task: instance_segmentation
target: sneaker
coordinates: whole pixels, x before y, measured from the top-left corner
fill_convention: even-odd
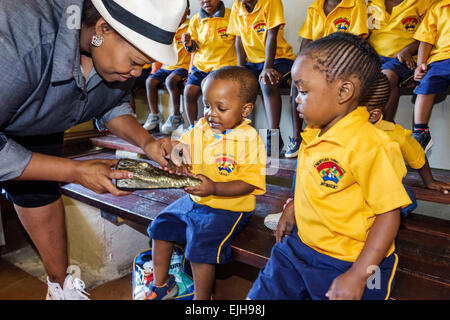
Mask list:
[[[171,115],[170,116],[167,120],[162,126],[161,128],[161,132],[165,134],[170,134],[174,131],[181,125],[185,122],[181,116]]]
[[[412,134],[412,135],[420,144],[426,153],[430,150],[433,144],[433,139],[432,141],[429,129],[423,129],[425,130],[419,129],[415,129]]]
[[[174,275],[170,275],[168,281],[162,286],[155,286],[152,282],[150,286],[150,291],[146,292],[144,296],[144,300],[166,300],[171,298],[177,295],[178,291],[178,287],[176,283]]]
[[[162,124],[162,117],[161,113],[155,114],[157,115],[153,114],[150,113],[146,121],[143,126],[147,131],[149,131],[153,130],[160,125],[161,122]]]
[[[283,212],[278,212],[280,213],[271,214],[267,215],[264,219],[264,225],[271,230],[275,231],[277,228],[278,223],[281,216]]]
[[[279,129],[267,129],[266,152],[268,157],[272,156],[271,151],[272,153],[272,142],[276,142],[278,139],[278,154],[277,156],[281,155],[284,144]],[[276,145],[274,145],[274,151],[276,151]]]
[[[85,291],[85,285],[83,281],[79,278],[80,270],[77,266],[69,266],[67,270],[68,275],[66,276],[62,289],[59,283],[54,283],[50,281],[48,277],[47,278],[48,290],[46,300],[91,300],[87,297],[90,294]]]
[[[287,149],[284,155],[287,158],[293,158],[297,156],[298,154],[299,148],[301,144],[302,139],[301,137],[297,138],[293,137],[289,137],[289,145],[288,143]]]

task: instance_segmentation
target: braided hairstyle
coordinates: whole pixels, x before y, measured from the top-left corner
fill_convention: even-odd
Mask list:
[[[365,97],[362,100],[360,104],[366,106],[369,111],[376,108],[383,111],[386,104],[389,98],[390,92],[390,85],[389,81],[384,73],[380,72],[379,76],[373,83],[369,89]]]
[[[350,33],[344,32],[336,32],[312,42],[305,49],[300,52],[300,56],[308,56],[312,58],[314,64],[313,68],[325,74],[327,82],[330,83],[337,79],[344,79],[355,75],[360,81],[359,99],[364,97],[370,86],[377,77],[381,70],[381,61],[378,55],[368,41]]]

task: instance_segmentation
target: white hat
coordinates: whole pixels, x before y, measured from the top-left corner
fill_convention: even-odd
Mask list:
[[[176,47],[174,41],[174,35],[179,26],[187,5],[187,0],[92,0],[92,2],[100,14],[113,29],[145,54],[157,61],[167,65],[172,65],[176,64],[178,57]]]

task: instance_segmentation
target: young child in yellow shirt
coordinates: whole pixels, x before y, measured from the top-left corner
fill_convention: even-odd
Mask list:
[[[237,64],[236,52],[234,44],[236,38],[227,32],[230,18],[231,10],[225,7],[224,3],[219,0],[199,0],[201,8],[199,13],[196,14],[191,18],[188,31],[182,36],[182,41],[186,50],[194,55],[191,72],[187,79],[184,91],[184,102],[190,127],[198,120],[197,118],[198,108],[197,101],[201,93],[201,81],[212,71],[223,67]]]
[[[234,236],[243,229],[255,206],[255,195],[265,193],[265,174],[266,158],[264,145],[256,130],[249,124],[251,120],[245,119],[251,112],[257,97],[258,83],[252,72],[245,68],[236,66],[229,66],[211,72],[202,83],[203,99],[205,107],[205,117],[200,119],[192,129],[184,133],[180,141],[191,146],[192,173],[203,182],[199,186],[185,188],[190,195],[181,198],[173,203],[157,216],[148,228],[149,236],[153,239],[154,277],[151,290],[147,294],[147,299],[166,299],[175,295],[177,290],[174,277],[168,275],[170,258],[172,254],[173,243],[185,244],[186,259],[191,262],[195,290],[194,299],[206,300],[210,299],[215,273],[215,266],[230,261],[231,257],[230,243]]]
[[[338,32],[310,43],[297,57],[292,70],[292,78],[298,90],[298,111],[308,125],[302,134],[303,139],[298,154],[294,200],[287,205],[280,219],[276,233],[277,242],[273,247],[269,261],[261,271],[248,295],[250,299],[384,299],[389,298],[398,261],[394,243],[400,223],[400,208],[411,203],[401,181],[406,172],[399,146],[384,133],[368,122],[369,114],[365,107],[357,106],[379,74],[381,65],[378,55],[366,40],[349,33]],[[377,277],[378,287],[368,282],[370,276]]]
[[[232,8],[230,23],[228,27],[228,32],[236,36],[236,48],[238,60],[238,65],[245,66],[251,70],[259,80],[265,106],[268,126],[266,145],[267,154],[272,156],[272,151],[277,154],[282,151],[284,145],[279,128],[281,113],[281,97],[278,89],[291,86],[290,72],[295,56],[290,45],[284,38],[284,29],[285,23],[282,0],[236,0]]]
[[[306,19],[298,33],[301,39],[301,44],[297,54],[311,42],[335,32],[347,32],[364,37],[368,36],[367,17],[367,7],[364,1],[356,0],[315,0],[308,9]],[[292,88],[292,95],[291,108],[293,123],[293,130],[294,136],[289,138],[289,143],[284,157],[292,158],[297,156],[299,147],[301,142],[301,133],[303,121],[298,115],[295,99],[298,93],[294,85]]]

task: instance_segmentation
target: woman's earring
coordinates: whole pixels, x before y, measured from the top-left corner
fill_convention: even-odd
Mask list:
[[[98,47],[102,45],[104,41],[104,37],[101,35],[94,35],[92,38],[91,43],[93,46]]]

